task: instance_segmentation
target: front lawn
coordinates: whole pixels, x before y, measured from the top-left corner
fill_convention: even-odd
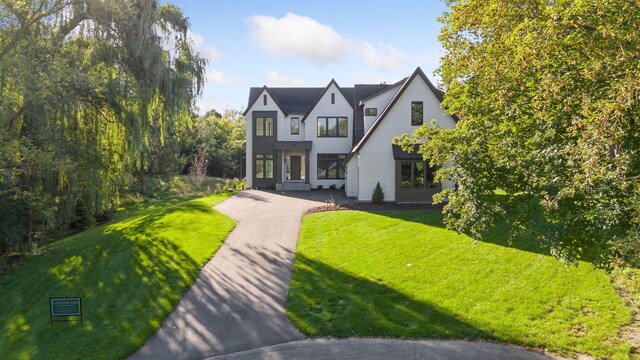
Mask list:
[[[231,219],[213,210],[212,206],[228,198],[230,194],[219,195],[187,201],[161,201],[137,204],[120,213],[114,221],[52,243],[46,247],[42,255],[32,257],[18,267],[0,277],[0,359],[118,359],[126,356],[138,348],[159,327],[194,281],[203,265],[215,253],[235,225]],[[52,296],[83,296],[84,323],[75,322],[50,324],[48,300]]]
[[[494,231],[489,238],[473,247],[471,238],[444,229],[441,224],[441,215],[434,211],[388,211],[373,213],[357,211],[340,211],[307,215],[304,219],[296,255],[293,276],[288,298],[287,315],[303,333],[313,336],[347,336],[418,338],[482,339],[543,348],[562,354],[584,353],[601,358],[628,358],[631,345],[619,337],[619,327],[631,321],[631,311],[613,289],[606,273],[585,262],[567,269],[562,263],[536,247],[532,241],[524,239],[508,248],[503,231]]]

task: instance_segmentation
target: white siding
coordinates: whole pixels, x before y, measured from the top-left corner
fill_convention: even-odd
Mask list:
[[[378,116],[366,116],[366,111],[364,118],[364,133],[368,132],[373,124],[377,119],[379,115],[381,115],[383,111],[391,101],[393,97],[397,94],[401,87],[399,86],[388,90],[378,95],[367,100],[364,104],[365,109],[368,108],[376,108]]]
[[[358,160],[356,155],[348,162],[346,170],[347,172],[346,187],[345,189],[347,197],[354,198],[358,196]]]
[[[289,114],[283,121],[283,131],[278,133],[278,140],[280,141],[284,140],[285,141],[305,141],[305,132],[304,130],[305,124],[301,121],[305,114]],[[296,134],[291,134],[291,118],[298,118],[299,124],[299,134],[295,135]]]
[[[309,162],[309,180],[312,188],[317,188],[318,185],[322,185],[327,188],[334,183],[338,188],[345,184],[345,180],[317,180],[317,154],[322,153],[329,153],[348,154],[352,148],[353,114],[353,110],[351,106],[336,86],[333,83],[328,89],[315,107],[309,114],[305,121],[304,129],[305,133],[305,141],[313,141]],[[347,117],[348,121],[348,137],[317,137],[317,117]],[[335,93],[335,104],[331,104],[331,94]]]
[[[279,108],[275,102],[271,97],[266,90],[263,90],[258,99],[251,107],[247,113],[246,118],[246,173],[246,184],[247,188],[251,188],[253,186],[252,182],[253,174],[253,149],[252,145],[253,135],[253,111],[277,111],[277,119],[276,128],[278,140],[281,140],[285,130],[284,125],[284,113]],[[267,94],[267,106],[263,105],[263,95]],[[285,129],[289,132],[289,127]]]
[[[363,201],[371,201],[371,196],[376,183],[379,182],[385,194],[385,201],[395,201],[395,161],[393,157],[391,145],[394,137],[411,132],[418,127],[411,125],[411,101],[424,101],[424,123],[428,124],[435,118],[440,126],[446,128],[455,128],[455,122],[441,107],[439,102],[428,86],[420,76],[415,76],[404,92],[372,134],[360,151],[358,161],[359,170],[358,175],[358,200]],[[449,182],[444,182],[443,187],[454,186]]]

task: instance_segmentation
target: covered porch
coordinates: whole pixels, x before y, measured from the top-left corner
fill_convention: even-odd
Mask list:
[[[277,167],[276,186],[276,190],[303,191],[311,191],[311,186],[309,180],[309,166],[310,152],[312,145],[312,141],[278,141],[275,143]]]

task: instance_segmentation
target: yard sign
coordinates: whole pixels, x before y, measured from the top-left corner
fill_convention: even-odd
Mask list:
[[[50,310],[51,324],[55,318],[66,318],[63,320],[55,320],[56,321],[73,321],[68,318],[71,317],[80,317],[81,324],[83,320],[82,309],[82,297],[50,297]]]

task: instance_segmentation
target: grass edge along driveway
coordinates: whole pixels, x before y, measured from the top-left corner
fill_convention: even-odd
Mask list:
[[[188,201],[162,201],[133,206],[120,213],[113,222],[85,231],[50,244],[42,255],[32,257],[19,267],[0,277],[0,302],[3,306],[0,312],[0,359],[49,359],[96,358],[113,359],[122,358],[136,350],[157,330],[195,280],[202,267],[216,252],[234,227],[234,221],[212,209],[214,205],[228,198],[231,194],[220,194]],[[83,296],[84,324],[77,322],[49,324],[49,296]]]
[[[628,359],[632,345],[619,337],[620,326],[631,322],[631,311],[613,289],[605,272],[585,262],[569,269],[535,245],[530,239],[521,239],[511,247],[506,246],[505,231],[495,230],[482,242],[473,247],[471,238],[443,229],[440,213],[433,211],[384,211],[378,212],[339,211],[312,214],[305,216],[297,249],[292,280],[288,298],[287,315],[303,333],[310,336],[426,338],[449,339],[483,339],[546,349],[564,355],[584,353],[600,358]]]

